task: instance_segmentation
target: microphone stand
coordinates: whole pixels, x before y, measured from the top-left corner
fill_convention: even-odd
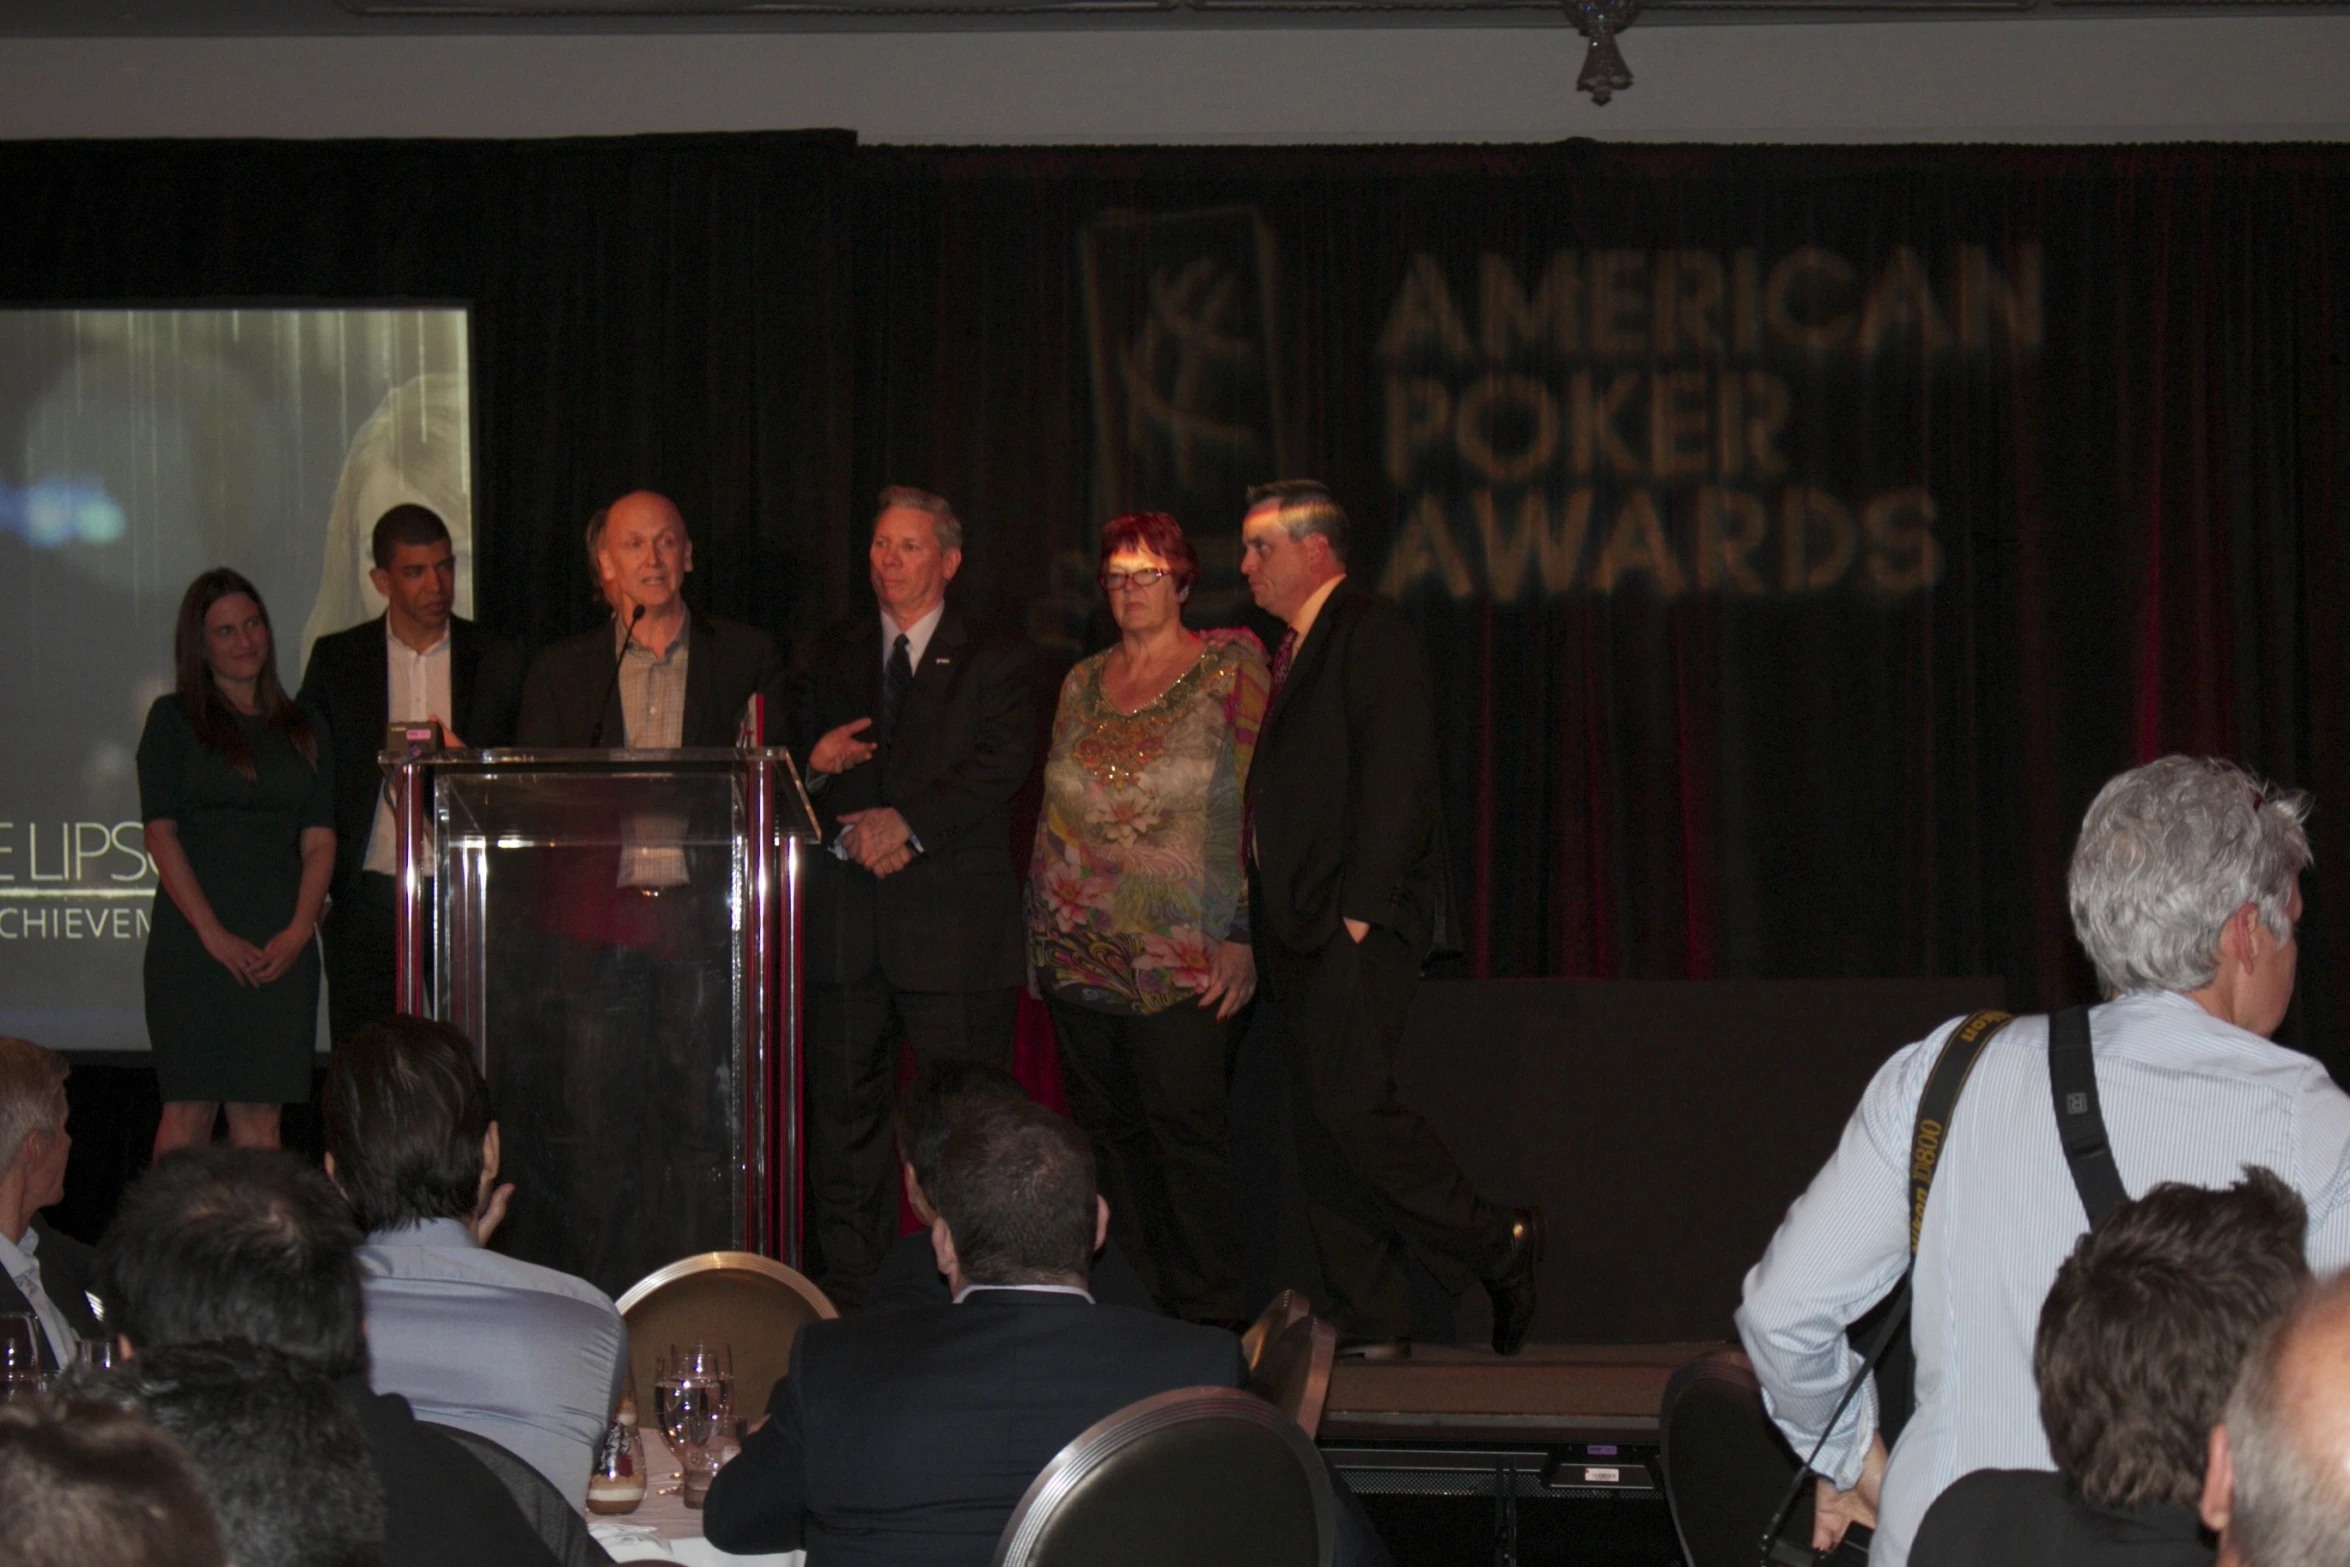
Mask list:
[[[609,705],[617,689],[617,684],[628,646],[636,626],[646,613],[646,605],[638,602],[627,618],[627,630],[613,664],[610,680],[598,706],[596,722],[588,749],[601,749]]]

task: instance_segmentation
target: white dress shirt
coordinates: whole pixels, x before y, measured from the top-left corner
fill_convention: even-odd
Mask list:
[[[944,597],[911,625],[900,627],[885,606],[881,611],[881,657],[885,675],[896,639],[901,633],[907,637],[910,667],[919,670],[925,652],[943,616]]]
[[[2032,1362],[2038,1315],[2054,1274],[2088,1224],[2063,1154],[2051,1098],[2046,1017],[2018,1017],[1986,1045],[1952,1116],[1919,1236],[1910,1329],[1916,1354],[1916,1409],[1890,1454],[1870,1556],[1873,1567],[1902,1567],[1925,1509],[1955,1479],[1978,1468],[2054,1468],[2039,1416]],[[2141,990],[2092,1009],[2090,1029],[2100,1101],[2118,1171],[2133,1196],[2166,1179],[2217,1189],[2237,1182],[2248,1164],[2268,1166],[2306,1199],[2309,1263],[2320,1277],[2350,1263],[2350,1101],[2316,1061],[2214,1018],[2183,994]],[[1793,1206],[1746,1282],[1737,1325],[1771,1410],[1799,1457],[1809,1454],[1859,1361],[1842,1330],[1895,1285],[1908,1259],[1908,1177],[1914,1113],[1951,1022],[1895,1055],[1872,1080],[1829,1162]],[[1843,1488],[1856,1482],[1877,1420],[1873,1388],[1863,1385],[1814,1465]]]
[[[953,1295],[953,1302],[959,1305],[974,1294],[986,1291],[1018,1291],[1062,1294],[1081,1298],[1090,1303],[1096,1303],[1090,1290],[1072,1285],[1041,1283],[991,1284],[967,1283]]]
[[[447,629],[433,645],[419,653],[393,633],[387,616],[385,627],[387,650],[387,721],[398,723],[421,722],[436,715],[448,724],[452,710],[450,635]],[[387,790],[380,789],[362,869],[390,876],[397,872],[396,828]]]
[[[66,1317],[43,1288],[36,1254],[40,1235],[29,1223],[20,1239],[14,1243],[0,1235],[0,1269],[4,1269],[29,1304],[49,1343],[56,1366],[61,1369],[72,1365],[78,1336]]]

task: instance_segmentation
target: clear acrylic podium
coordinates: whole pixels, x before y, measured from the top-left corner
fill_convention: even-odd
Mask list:
[[[743,1249],[800,1262],[798,892],[800,844],[817,836],[807,797],[783,748],[642,751],[505,750],[384,758],[398,804],[398,1008],[451,1022],[473,1040],[500,1119],[502,1179],[517,1185],[498,1249],[584,1277],[615,1297],[656,1268],[697,1250]]]

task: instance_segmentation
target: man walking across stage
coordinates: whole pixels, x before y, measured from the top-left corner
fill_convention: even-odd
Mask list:
[[[439,721],[450,747],[491,748],[512,743],[524,666],[518,645],[453,614],[456,559],[444,520],[424,506],[405,502],[386,511],[373,528],[371,581],[388,602],[384,615],[319,639],[313,646],[298,699],[325,719],[333,740],[336,855],[331,907],[324,928],[331,1036],[338,1043],[359,1026],[389,1017],[394,1011],[394,929],[395,817],[379,760],[389,722]]]
[[[877,610],[834,625],[811,652],[795,712],[794,736],[815,737],[803,759],[828,851],[809,856],[803,958],[811,994],[808,1031],[809,1163],[815,1200],[812,1228],[822,1287],[846,1309],[859,1305],[894,1235],[896,1168],[889,1124],[901,1032],[919,1063],[959,1057],[1010,1067],[1017,988],[1026,971],[1021,893],[1011,856],[1009,805],[1030,774],[1035,744],[1033,651],[1024,639],[970,622],[946,594],[962,560],[962,526],[946,500],[915,488],[884,490],[868,553]]]
[[[1492,1297],[1494,1350],[1515,1354],[1532,1323],[1544,1233],[1540,1208],[1507,1210],[1480,1199],[1429,1122],[1401,1100],[1393,1071],[1406,1013],[1437,929],[1443,884],[1432,687],[1416,630],[1401,611],[1347,576],[1347,517],[1320,483],[1286,480],[1253,488],[1242,530],[1242,569],[1258,605],[1288,625],[1271,667],[1273,689],[1246,788],[1258,965],[1277,1003],[1290,1066],[1301,1171],[1315,1245],[1345,1352],[1384,1356],[1408,1353],[1407,1256],[1418,1258],[1455,1294],[1481,1279]]]

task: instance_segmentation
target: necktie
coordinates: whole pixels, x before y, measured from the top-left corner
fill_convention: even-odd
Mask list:
[[[913,679],[908,636],[901,632],[895,640],[886,667],[882,694],[881,737],[886,740],[893,733],[903,701]]]
[[[1294,628],[1285,629],[1270,666],[1270,694],[1277,693],[1288,675],[1298,642],[1298,635]]]

